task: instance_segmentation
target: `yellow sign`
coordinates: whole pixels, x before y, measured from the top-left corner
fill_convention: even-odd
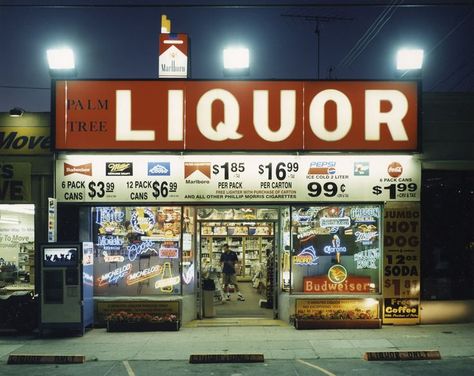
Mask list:
[[[404,203],[387,203],[384,212],[384,246],[383,293],[384,301],[383,324],[417,324],[420,320],[419,312],[420,298],[420,205],[416,202],[408,202]]]
[[[378,310],[378,301],[374,299],[296,299],[296,318],[310,318],[322,320],[339,320],[376,319],[379,317]]]
[[[27,155],[50,154],[51,152],[50,148],[51,144],[50,127],[36,126],[21,126],[19,127],[0,127],[0,154],[7,155]]]
[[[0,162],[0,202],[5,203],[14,203],[27,202],[31,201],[31,167],[30,163],[8,163]]]

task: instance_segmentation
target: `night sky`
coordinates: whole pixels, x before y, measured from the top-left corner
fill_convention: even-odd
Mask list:
[[[316,18],[320,17],[320,79],[396,79],[395,54],[399,47],[408,45],[425,49],[425,62],[422,82],[424,91],[474,91],[474,6],[472,1],[404,1],[400,0],[374,1],[247,1],[126,1],[122,0],[84,1],[48,1],[0,0],[0,113],[17,106],[29,111],[50,111],[50,80],[46,59],[46,49],[60,45],[68,45],[75,51],[78,79],[145,79],[158,78],[158,41],[161,25],[161,15],[166,13],[172,22],[172,32],[188,33],[191,43],[191,79],[223,79],[222,51],[227,45],[238,44],[247,46],[250,50],[250,79],[290,79],[301,80],[316,79],[318,71],[317,58]]]

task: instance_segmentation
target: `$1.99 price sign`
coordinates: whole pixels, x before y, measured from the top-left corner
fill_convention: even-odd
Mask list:
[[[318,200],[333,202],[345,202],[419,201],[421,166],[412,156],[381,156],[287,155],[170,155],[98,155],[87,157],[76,155],[62,155],[56,162],[56,197],[59,202],[206,202],[270,202],[274,203],[303,202]]]

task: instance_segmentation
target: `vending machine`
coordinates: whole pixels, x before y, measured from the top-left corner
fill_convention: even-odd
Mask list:
[[[93,324],[93,243],[89,242],[82,243],[48,243],[40,246],[40,255],[41,259],[40,266],[39,290],[40,298],[40,336],[45,330],[78,331],[83,335],[87,327]]]

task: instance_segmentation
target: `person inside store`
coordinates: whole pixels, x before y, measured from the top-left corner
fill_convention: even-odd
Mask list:
[[[244,301],[245,299],[240,291],[238,286],[236,282],[236,269],[239,265],[239,262],[237,254],[229,248],[228,244],[224,244],[222,247],[222,252],[220,257],[220,261],[222,269],[223,277],[224,292],[226,293],[226,300],[229,301],[231,300],[230,295],[230,285],[233,285],[235,290],[238,294],[238,301]]]

